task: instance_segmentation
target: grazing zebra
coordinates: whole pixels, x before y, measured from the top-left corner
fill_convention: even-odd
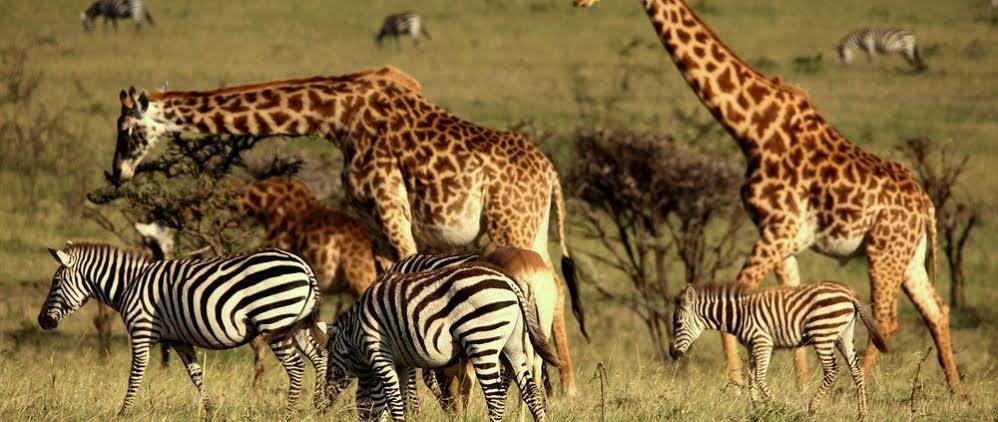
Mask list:
[[[144,17],[148,21],[150,25],[155,26],[155,22],[148,10],[144,6],[144,0],[97,0],[81,14],[81,18],[83,25],[85,31],[90,31],[93,27],[98,16],[103,16],[103,26],[106,31],[109,20],[117,31],[117,19],[131,18],[135,22],[136,30],[141,30],[142,18]]]
[[[408,35],[412,37],[414,44],[418,44],[420,35],[425,35],[427,39],[431,38],[425,27],[420,16],[410,12],[389,15],[385,18],[379,31],[375,36],[375,41],[380,49],[385,37],[392,36],[398,44],[399,37]]]
[[[77,309],[92,297],[120,312],[130,337],[132,363],[127,391],[119,413],[123,415],[133,403],[147,364],[151,344],[167,343],[178,353],[202,399],[206,411],[213,411],[213,405],[202,383],[202,370],[193,348],[226,349],[238,347],[259,336],[264,338],[289,375],[288,407],[296,404],[301,387],[304,365],[294,348],[292,335],[315,326],[320,298],[312,270],[299,257],[284,251],[273,249],[232,256],[198,259],[151,261],[138,254],[101,244],[69,244],[62,250],[48,250],[60,265],[55,273],[49,293],[38,317],[38,324],[45,330],[54,329],[62,319]],[[320,353],[311,362],[319,375],[325,371],[325,355]],[[324,378],[317,375],[316,388],[319,393],[324,390]],[[314,332],[313,341],[321,341],[322,336]]]
[[[887,345],[875,322],[866,312],[856,294],[849,288],[837,282],[823,281],[804,285],[752,291],[741,285],[686,286],[678,295],[674,320],[674,336],[669,350],[673,358],[678,359],[700,335],[704,329],[713,329],[732,334],[749,349],[750,361],[750,385],[756,385],[768,401],[773,397],[764,379],[773,348],[792,348],[813,345],[824,371],[824,377],[808,408],[813,413],[836,378],[838,367],[833,351],[836,346],[846,360],[858,390],[860,419],[866,415],[866,401],[863,371],[853,343],[854,330],[857,314],[866,326],[876,348],[887,353]]]
[[[496,267],[487,264],[471,263],[436,270],[409,274],[387,272],[383,275],[329,328],[327,387],[332,401],[347,384],[350,376],[358,376],[357,407],[362,418],[385,416],[386,407],[395,420],[404,420],[407,386],[399,380],[411,380],[413,368],[435,369],[451,366],[466,358],[470,360],[483,390],[491,421],[502,420],[509,380],[500,375],[502,365],[516,381],[522,398],[537,421],[545,418],[543,398],[530,373],[528,358],[536,350],[544,360],[556,366],[561,364],[544,337],[535,312],[515,282]]]
[[[869,63],[873,61],[874,54],[889,54],[898,53],[902,55],[911,66],[921,69],[926,67],[921,57],[919,48],[914,34],[907,30],[895,28],[864,28],[851,33],[841,40],[837,46],[839,57],[844,64],[851,64],[853,60],[852,53],[853,48],[864,51],[867,56]]]

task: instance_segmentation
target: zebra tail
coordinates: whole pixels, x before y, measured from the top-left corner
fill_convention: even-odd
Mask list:
[[[326,342],[326,337],[319,327],[321,305],[322,301],[322,296],[318,290],[317,283],[314,275],[309,266],[309,277],[311,287],[309,291],[309,295],[305,298],[306,307],[302,310],[303,314],[307,309],[307,302],[314,300],[313,306],[310,312],[306,316],[296,323],[288,327],[263,334],[260,338],[267,344],[271,344],[275,341],[282,340],[293,336],[300,331],[306,329],[310,330],[313,342],[322,342],[315,345],[325,348]]]
[[[566,237],[564,227],[564,219],[566,215],[565,206],[562,188],[558,174],[554,173],[553,178],[554,182],[552,188],[552,200],[554,208],[554,216],[557,226],[557,230],[562,256],[562,271],[572,304],[572,310],[579,324],[580,329],[587,342],[591,341],[586,329],[584,309],[580,296],[577,278],[577,270],[574,262],[569,253],[566,243]]]
[[[144,15],[150,26],[155,26],[156,24],[151,14],[148,10],[144,10]]]
[[[432,40],[432,38],[426,29],[425,24],[422,24],[420,28],[420,32],[428,39]]]
[[[878,324],[867,311],[865,306],[857,301],[854,305],[857,313],[860,317],[867,328],[870,336],[875,347],[880,351],[884,353],[888,353],[889,349],[887,341],[883,336],[880,328]]]
[[[914,57],[916,66],[919,70],[923,70],[927,68],[927,66],[924,62],[921,55],[920,50],[920,48],[916,45],[914,48]]]
[[[513,280],[510,284],[518,299],[519,305],[524,318],[524,322],[531,345],[534,347],[534,351],[547,363],[559,368],[563,365],[555,350],[544,334],[538,319],[535,302],[527,300],[520,289]]]

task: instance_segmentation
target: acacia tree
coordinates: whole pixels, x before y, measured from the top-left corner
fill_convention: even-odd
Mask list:
[[[740,171],[727,159],[719,154],[697,152],[667,136],[622,132],[582,131],[576,135],[577,159],[569,176],[585,224],[576,227],[582,237],[593,241],[600,247],[580,252],[597,265],[624,273],[630,283],[630,289],[623,293],[589,274],[594,287],[603,298],[626,306],[643,320],[648,330],[658,358],[664,360],[668,355],[667,343],[671,328],[670,308],[671,300],[667,267],[669,254],[675,253],[687,283],[714,279],[718,271],[731,265],[738,256],[736,237],[745,220],[737,202]]]
[[[969,155],[956,155],[949,149],[926,138],[914,138],[901,141],[898,148],[911,162],[920,182],[932,200],[936,208],[938,230],[941,236],[941,246],[949,267],[951,284],[950,303],[953,308],[960,308],[966,305],[965,289],[964,254],[968,241],[974,229],[981,223],[981,203],[972,196],[958,194],[959,187],[970,159]]]

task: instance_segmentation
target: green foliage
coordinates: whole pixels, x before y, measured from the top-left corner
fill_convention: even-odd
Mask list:
[[[792,62],[794,71],[797,73],[807,73],[811,74],[820,72],[822,68],[823,53],[819,53],[813,56],[795,56]]]

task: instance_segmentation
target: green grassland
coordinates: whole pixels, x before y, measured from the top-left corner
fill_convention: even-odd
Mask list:
[[[344,73],[392,63],[421,81],[426,96],[468,120],[503,129],[525,120],[556,135],[542,145],[562,169],[572,164],[571,134],[577,129],[595,127],[671,133],[683,138],[691,130],[675,112],[710,119],[659,46],[637,0],[607,0],[591,10],[572,9],[568,0],[361,2],[305,0],[280,5],[262,0],[232,2],[148,1],[158,25],[138,34],[123,20],[118,31],[83,33],[77,16],[87,2],[0,0],[0,49],[28,48],[27,73],[43,75],[30,102],[0,101],[0,123],[50,118],[62,129],[17,142],[10,136],[0,136],[0,419],[97,420],[111,418],[123,395],[128,371],[128,351],[121,327],[106,361],[98,350],[90,320],[95,312],[89,305],[51,333],[41,333],[34,320],[55,266],[43,248],[63,244],[67,239],[116,240],[82,215],[85,193],[100,186],[113,154],[118,90],[133,85],[139,88],[203,89],[258,81]],[[973,158],[961,192],[983,203],[986,222],[968,246],[967,266],[969,307],[953,314],[955,348],[972,403],[951,399],[932,356],[925,362],[914,406],[910,402],[913,375],[931,340],[907,299],[900,300],[902,328],[893,340],[894,352],[885,356],[869,379],[871,420],[907,420],[913,409],[918,420],[993,420],[996,414],[996,317],[998,261],[993,258],[998,181],[991,172],[998,159],[998,31],[983,1],[876,0],[743,2],[731,0],[697,0],[694,5],[733,49],[768,75],[778,75],[808,91],[824,115],[855,143],[882,156],[899,159],[894,146],[900,139],[925,136]],[[809,420],[805,406],[820,377],[812,370],[809,389],[801,394],[793,385],[788,352],[778,353],[770,372],[776,403],[752,407],[748,394],[727,386],[716,335],[708,334],[694,348],[691,359],[678,363],[655,361],[640,322],[620,306],[598,302],[594,293],[587,297],[594,342],[587,344],[573,329],[572,336],[580,394],[575,398],[554,397],[548,415],[560,420],[654,420]],[[207,352],[204,376],[225,420],[278,418],[286,379],[273,362],[263,389],[252,389],[249,351]],[[910,27],[920,38],[929,70],[915,74],[898,56],[844,68],[836,62],[833,46],[847,31],[866,24]],[[170,420],[195,418],[201,409],[195,391],[177,360],[169,370],[150,367],[132,415],[136,419]],[[414,48],[408,39],[377,50],[372,39],[384,14],[409,9],[422,13],[433,39]],[[868,293],[863,259],[845,265],[807,252],[801,259],[803,279],[840,279]],[[855,416],[851,381],[842,373],[819,418],[847,419]],[[592,278],[610,288],[625,289],[621,275],[583,261]],[[273,141],[319,154],[337,154],[333,147],[318,141]],[[734,143],[719,130],[699,142],[732,151],[732,160],[739,160]],[[340,400],[332,414],[321,416],[302,410],[303,419],[351,419],[347,400]],[[608,370],[605,391],[593,377],[599,363]],[[449,420],[431,404],[422,415],[429,420]],[[822,53],[821,62],[809,66],[794,59]],[[469,419],[483,420],[485,410],[479,398]],[[950,283],[945,276],[936,285],[945,293]]]

